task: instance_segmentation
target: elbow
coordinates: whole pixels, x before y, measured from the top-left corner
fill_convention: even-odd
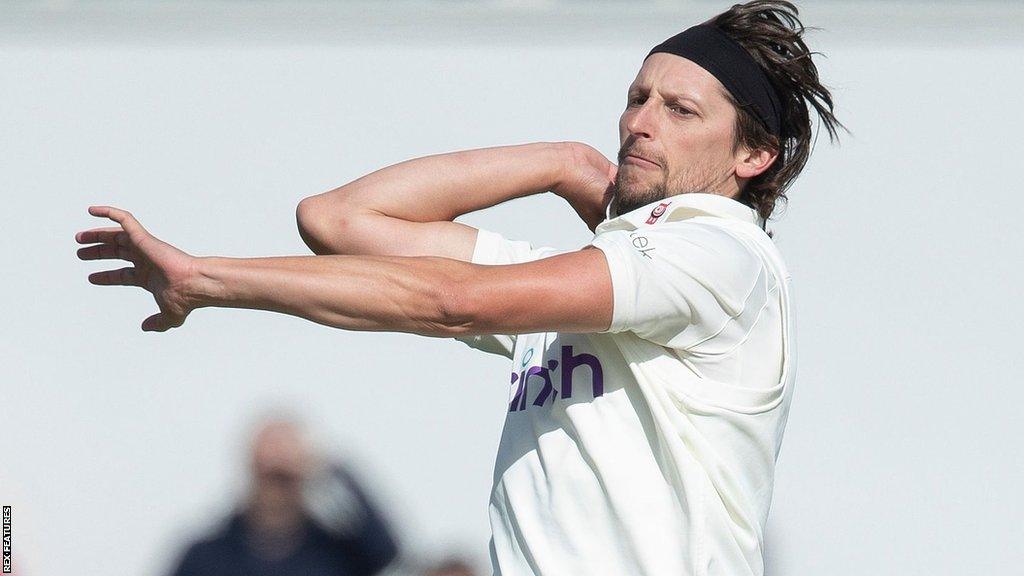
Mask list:
[[[317,196],[310,196],[301,200],[297,205],[295,215],[297,224],[300,230],[308,230],[314,226],[319,211],[318,207],[319,201]]]
[[[347,253],[346,240],[351,235],[349,231],[354,225],[346,208],[335,201],[330,202],[321,195],[306,197],[297,204],[295,216],[298,231],[302,240],[314,253],[319,255]]]
[[[309,248],[309,249],[318,254],[324,253],[325,243],[325,232],[329,226],[326,220],[327,208],[323,205],[323,201],[314,195],[303,199],[295,209],[295,222],[299,230],[299,235]]]
[[[324,209],[320,200],[317,196],[310,196],[300,201],[296,209],[296,223],[300,236],[305,244],[316,254],[323,254],[324,244],[324,232],[326,228]]]
[[[480,299],[467,279],[450,279],[437,283],[435,296],[437,316],[434,323],[439,336],[452,337],[471,335],[479,333],[482,317],[482,311],[479,303]]]

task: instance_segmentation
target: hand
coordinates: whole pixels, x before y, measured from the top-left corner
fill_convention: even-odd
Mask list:
[[[306,511],[319,525],[333,535],[344,538],[356,538],[367,522],[367,512],[366,507],[359,493],[355,490],[350,477],[338,464],[331,462],[319,462],[313,468],[304,486],[303,497]]]
[[[109,218],[118,223],[119,227],[99,228],[78,232],[74,237],[79,244],[99,243],[94,245],[81,248],[76,252],[81,260],[116,259],[131,261],[135,266],[89,274],[88,279],[92,284],[109,285],[139,286],[153,294],[160,312],[145,319],[141,326],[143,331],[164,331],[182,325],[186,317],[195,307],[189,288],[195,283],[197,259],[158,239],[149,233],[129,212],[108,206],[91,206],[88,210],[91,215]]]
[[[579,142],[566,142],[569,152],[566,169],[562,181],[551,191],[567,200],[592,231],[605,217],[605,209],[612,198],[615,179],[618,167],[589,145]]]

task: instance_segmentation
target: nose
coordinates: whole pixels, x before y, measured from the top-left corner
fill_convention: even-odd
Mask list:
[[[653,137],[657,125],[656,119],[658,104],[654,99],[648,98],[641,107],[626,112],[627,116],[626,121],[626,127],[631,136],[638,138],[641,137],[649,139]]]

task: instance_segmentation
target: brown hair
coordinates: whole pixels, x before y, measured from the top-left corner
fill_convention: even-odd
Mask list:
[[[738,199],[755,210],[766,220],[774,211],[777,201],[787,202],[786,191],[804,168],[813,147],[809,108],[812,107],[827,131],[831,142],[837,141],[839,128],[846,129],[833,114],[833,101],[829,90],[820,83],[817,69],[811,58],[812,54],[802,39],[805,28],[798,17],[798,9],[790,2],[783,0],[754,0],[743,4],[737,4],[708,22],[718,28],[743,47],[760,66],[777,92],[781,105],[781,134],[778,138],[772,135],[754,113],[741,106],[726,92],[738,111],[734,146],[737,150],[742,144],[752,149],[766,149],[779,153],[775,162],[765,171],[747,182]]]

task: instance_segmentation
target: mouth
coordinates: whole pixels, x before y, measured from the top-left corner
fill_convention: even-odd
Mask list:
[[[642,166],[655,167],[660,167],[660,165],[652,161],[636,155],[630,154],[625,157],[624,163],[634,164]]]

